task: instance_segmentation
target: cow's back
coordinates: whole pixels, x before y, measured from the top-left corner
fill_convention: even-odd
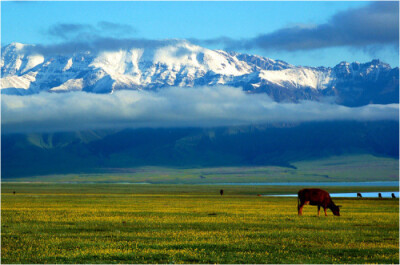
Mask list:
[[[308,202],[312,205],[320,205],[324,204],[328,205],[331,200],[329,193],[323,190],[314,188],[309,188],[311,189],[303,189],[298,192],[298,198],[301,200],[299,201]]]

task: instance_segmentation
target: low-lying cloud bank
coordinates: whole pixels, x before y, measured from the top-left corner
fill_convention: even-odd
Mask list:
[[[365,6],[338,12],[325,23],[314,25],[307,25],[301,24],[278,29],[272,32],[261,34],[252,38],[234,39],[222,36],[214,39],[204,39],[188,38],[191,42],[201,45],[223,45],[224,49],[233,51],[259,49],[268,51],[272,50],[281,51],[303,51],[335,47],[361,48],[366,52],[375,52],[386,47],[394,47],[394,51],[397,55],[399,43],[399,3],[395,1],[382,1],[378,2],[372,2]],[[170,39],[158,40],[132,37],[137,30],[129,25],[102,21],[94,25],[86,24],[75,24],[59,23],[51,26],[44,32],[48,36],[62,40],[62,42],[48,45],[39,44],[27,46],[23,49],[30,53],[37,53],[50,56],[83,52],[97,53],[102,51],[137,48],[155,48],[174,44],[182,40]]]
[[[72,53],[90,52],[95,54],[104,51],[116,51],[121,49],[126,50],[134,48],[145,48],[150,49],[168,46],[169,45],[175,45],[183,40],[175,39],[157,40],[133,38],[122,38],[95,36],[88,35],[82,39],[72,39],[71,41],[67,41],[55,44],[45,45],[41,44],[31,45],[27,45],[20,51],[33,54],[41,54],[46,56],[69,55]]]
[[[340,47],[344,46],[357,48],[364,47],[374,47],[374,49],[378,49],[385,45],[391,45],[397,52],[399,43],[399,3],[395,1],[389,2],[371,2],[366,6],[339,12],[332,16],[327,23],[312,25],[298,25],[279,29],[273,32],[260,35],[254,38],[238,40],[225,37],[207,40],[191,40],[196,43],[213,44],[217,44],[221,43],[225,45],[225,49],[231,50],[260,48],[266,50],[279,50],[288,51],[311,50],[323,48]]]
[[[131,25],[115,23],[106,21],[101,21],[94,25],[87,24],[65,23],[59,23],[51,26],[45,33],[46,34],[53,37],[58,38],[65,40],[72,39],[89,39],[105,35],[112,36],[118,36],[127,35],[137,32]]]
[[[1,100],[2,120],[2,133],[71,131],[80,130],[113,128],[176,127],[206,127],[247,125],[277,122],[298,122],[348,120],[368,121],[383,120],[399,120],[399,109],[398,104],[383,105],[370,105],[354,108],[325,103],[306,101],[297,104],[291,103],[279,103],[272,101],[266,94],[247,94],[239,88],[221,86],[217,87],[209,87],[187,88],[175,87],[161,90],[157,92],[135,91],[120,91],[113,94],[96,94],[81,92],[74,92],[58,94],[54,93],[44,93],[26,96],[2,95]]]

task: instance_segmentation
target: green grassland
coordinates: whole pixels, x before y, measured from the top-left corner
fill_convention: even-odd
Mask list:
[[[275,194],[296,192],[299,187],[261,186],[154,185],[81,184],[42,184],[2,183],[1,235],[1,254],[3,263],[233,263],[399,263],[399,199],[335,199],[336,203],[342,205],[341,216],[336,218],[330,211],[327,216],[316,217],[317,209],[313,206],[306,206],[302,217],[297,216],[297,198],[260,197],[256,194]],[[393,190],[389,187],[327,187],[329,192]],[[217,194],[221,187],[226,191],[224,197]]]
[[[314,160],[296,162],[290,167],[267,166],[241,167],[186,168],[156,167],[120,168],[103,168],[99,169],[99,173],[91,173],[52,175],[11,178],[2,181],[55,182],[74,182],[83,183],[87,182],[106,183],[120,182],[137,183],[143,182],[159,184],[196,184],[219,183],[267,182],[293,182],[297,181],[314,182],[365,181],[397,181],[399,177],[398,174],[399,163],[398,159],[383,157],[377,157],[370,155],[347,155]]]

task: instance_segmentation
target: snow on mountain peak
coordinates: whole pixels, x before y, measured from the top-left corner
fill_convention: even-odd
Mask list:
[[[11,43],[8,47],[11,49],[13,49],[19,51],[23,49],[26,45],[21,43],[15,42]]]
[[[170,86],[190,87],[195,86],[211,86],[219,84],[240,87],[251,93],[267,92],[276,100],[284,100],[288,98],[295,101],[302,98],[311,99],[317,98],[322,94],[331,95],[337,93],[337,87],[359,87],[353,82],[362,82],[381,82],[378,80],[398,80],[398,73],[392,72],[390,66],[377,60],[365,64],[342,62],[333,68],[317,67],[296,67],[280,60],[274,60],[260,56],[208,49],[183,40],[169,40],[153,45],[145,45],[128,48],[97,52],[85,51],[63,55],[44,55],[26,48],[33,45],[15,43],[2,47],[1,64],[1,85],[2,93],[15,94],[30,94],[45,91],[55,92],[80,90],[96,93],[111,93],[118,89],[155,90]],[[388,86],[396,85],[392,82]]]

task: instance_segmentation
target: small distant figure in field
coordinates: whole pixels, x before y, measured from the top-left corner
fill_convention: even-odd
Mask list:
[[[220,195],[222,196],[224,193],[223,189],[220,190]]]
[[[378,193],[378,198],[382,199],[382,194],[380,193]]]
[[[16,191],[13,191],[14,196],[16,193]]]
[[[362,198],[362,197],[361,193],[357,193],[357,198]]]
[[[261,194],[257,194],[257,196],[261,197]]]
[[[395,194],[393,193],[391,194],[392,198],[396,198]]]
[[[328,208],[332,211],[334,215],[339,216],[340,216],[340,212],[339,205],[335,205],[330,196],[329,193],[323,190],[319,189],[312,188],[310,189],[303,189],[298,192],[298,215],[302,215],[302,210],[304,206],[304,205],[308,204],[318,206],[318,217],[320,214],[320,207],[323,207],[325,215],[326,217],[327,215],[326,209]]]

